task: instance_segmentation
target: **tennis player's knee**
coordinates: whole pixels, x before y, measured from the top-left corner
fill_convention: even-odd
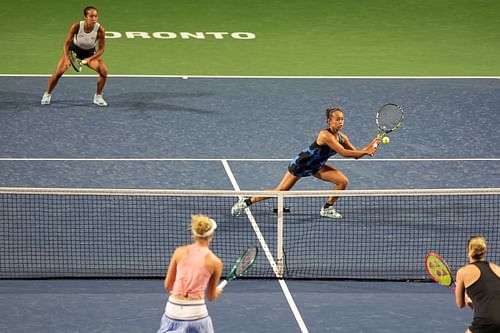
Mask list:
[[[99,72],[100,76],[105,77],[105,79],[108,75],[108,71],[106,67],[107,66],[100,66],[99,68]]]
[[[338,189],[342,189],[342,190],[347,188],[349,184],[349,179],[346,177],[342,177],[336,184]]]
[[[280,184],[273,189],[275,191],[287,191],[291,188],[289,186],[285,186],[285,185]]]
[[[66,71],[56,71],[53,75],[53,77],[52,75],[53,80],[57,81],[62,77],[65,72]]]
[[[54,72],[54,76],[58,78],[62,77],[64,73],[68,70],[70,65],[65,66],[63,65],[59,66],[58,66]]]
[[[99,59],[97,63],[96,69],[95,69],[99,74],[102,77],[106,78],[108,75],[108,70],[106,66],[103,61]]]

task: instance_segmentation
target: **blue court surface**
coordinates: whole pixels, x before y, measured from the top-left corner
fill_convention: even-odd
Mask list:
[[[334,157],[329,161],[349,176],[351,189],[500,188],[500,147],[498,143],[498,128],[500,124],[500,80],[492,78],[304,78],[110,77],[104,95],[110,105],[106,109],[92,105],[96,77],[63,77],[53,95],[51,106],[39,105],[48,77],[4,76],[0,78],[0,187],[132,188],[233,190],[232,175],[241,190],[258,190],[274,186],[283,174],[290,159],[313,141],[318,131],[325,127],[324,109],[337,105],[345,110],[345,132],[356,147],[363,147],[376,133],[374,117],[378,107],[387,102],[399,103],[406,111],[402,128],[392,135],[390,144],[381,146],[375,157],[353,160]],[[448,289],[431,283],[292,280],[279,282],[275,280],[236,280],[229,285],[220,299],[207,305],[217,332],[464,332],[472,317],[472,311],[455,309],[453,294]],[[161,280],[0,280],[0,332],[156,332],[167,297]],[[329,190],[329,185],[311,178],[300,181],[295,188],[303,190]]]
[[[162,291],[162,280],[36,280],[32,281],[0,281],[1,307],[0,331],[7,332],[157,332],[167,297]],[[472,317],[471,310],[455,309],[453,296],[448,288],[427,283],[333,281],[286,281],[302,318],[309,332],[463,332]],[[273,280],[241,280],[232,282],[225,290],[223,296],[208,306],[216,332],[301,332],[294,315],[277,281]]]

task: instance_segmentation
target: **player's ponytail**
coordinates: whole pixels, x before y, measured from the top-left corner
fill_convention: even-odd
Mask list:
[[[479,260],[483,259],[486,254],[487,248],[487,244],[485,238],[481,236],[473,236],[469,239],[468,244],[468,254],[472,259]]]

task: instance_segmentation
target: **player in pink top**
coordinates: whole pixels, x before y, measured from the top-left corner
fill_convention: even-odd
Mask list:
[[[221,289],[217,288],[222,272],[223,266],[222,262],[209,248],[217,225],[215,221],[204,215],[192,215],[191,229],[194,243],[176,248],[172,256],[164,282],[164,287],[170,295],[161,320],[161,326],[157,333],[172,332],[195,332],[206,333],[215,332],[205,304],[205,295],[210,302],[216,299],[223,293]]]

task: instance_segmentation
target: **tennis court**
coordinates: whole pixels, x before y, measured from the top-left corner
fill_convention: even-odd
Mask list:
[[[358,99],[346,92],[365,91],[365,103],[350,105],[357,110],[345,126],[354,141],[375,135],[370,106],[380,104],[381,95],[394,93],[409,110],[404,126],[388,146],[382,146],[376,158],[359,160],[335,159],[331,162],[343,169],[353,179],[351,189],[402,189],[496,187],[499,174],[496,147],[477,146],[473,140],[458,140],[466,132],[477,133],[481,142],[494,142],[495,115],[485,111],[497,105],[500,81],[495,79],[424,79],[372,79],[318,79],[138,78],[111,78],[108,90],[109,98],[116,102],[104,110],[90,106],[84,98],[75,98],[69,93],[72,85],[90,86],[93,78],[70,78],[60,86],[59,99],[50,108],[39,106],[37,96],[33,96],[31,105],[20,111],[13,107],[4,109],[4,141],[2,162],[2,186],[42,187],[187,189],[232,190],[232,185],[224,160],[241,190],[254,190],[273,185],[281,175],[290,157],[321,128],[323,117],[319,101],[327,102],[334,90],[345,102]],[[295,317],[302,318],[308,331],[400,331],[405,325],[409,331],[422,328],[422,317],[426,318],[426,327],[444,331],[461,329],[470,318],[471,312],[454,310],[452,294],[446,289],[430,283],[325,281],[286,281],[298,311],[295,315],[276,280],[246,280],[233,283],[227,290],[224,298],[209,305],[217,331],[300,331]],[[4,327],[22,331],[31,326],[50,331],[66,331],[69,320],[75,329],[83,331],[154,331],[165,300],[160,280],[73,280],[2,281]],[[16,86],[18,96],[24,96],[37,86],[43,86],[44,77],[2,77],[4,87]],[[485,112],[480,124],[468,122],[471,110],[463,106],[471,97],[479,94],[484,104],[474,112]],[[452,126],[436,127],[435,118],[442,113],[432,107],[440,100],[453,104],[439,106],[454,113]],[[136,91],[142,88],[153,105],[136,105],[119,92],[115,94],[113,89]],[[270,139],[248,152],[241,149],[253,132]],[[288,96],[284,107],[271,96],[282,95],[284,91],[306,91],[307,102],[293,94]],[[297,189],[328,189],[320,182],[308,179],[298,183]],[[21,105],[26,97],[17,98],[13,91],[5,96],[9,106]],[[276,148],[297,132],[297,143],[284,145],[285,154]],[[240,320],[227,323],[223,317],[231,310]],[[418,101],[423,96],[436,96],[423,108]],[[196,133],[193,147],[186,145],[186,137],[193,137],[187,130]],[[246,316],[248,310],[263,319],[256,323]],[[28,313],[37,313],[37,320],[18,320]],[[458,89],[465,92],[462,100],[445,95],[455,94]],[[420,97],[403,93],[409,91],[425,90]],[[52,321],[54,312],[64,314],[62,321]],[[52,309],[39,311],[40,302],[51,305]],[[71,306],[88,309],[77,315]],[[306,130],[289,131],[298,124]],[[251,102],[250,96],[261,96]],[[263,119],[259,124],[250,119]]]
[[[205,16],[196,11],[192,22],[182,22],[193,10],[192,5],[176,3],[167,28],[160,22],[167,9],[154,1],[146,11],[127,1],[124,13],[106,17],[108,31],[217,31],[254,31],[257,37],[253,44],[242,40],[174,40],[170,41],[111,39],[105,57],[115,67],[104,91],[110,106],[98,109],[92,103],[96,77],[87,75],[63,76],[48,107],[39,102],[68,25],[78,17],[79,11],[63,3],[58,19],[67,14],[68,24],[50,21],[47,25],[54,28],[49,37],[55,51],[45,52],[42,60],[25,61],[30,66],[18,66],[12,55],[22,53],[24,39],[34,43],[28,32],[16,36],[21,42],[2,52],[10,59],[0,67],[3,74],[0,78],[0,187],[182,190],[255,191],[276,185],[291,158],[313,141],[318,130],[324,127],[324,108],[338,105],[347,111],[344,130],[356,146],[362,146],[376,134],[374,115],[379,106],[390,101],[402,105],[406,111],[403,127],[391,137],[391,144],[381,146],[376,157],[357,160],[334,158],[330,161],[350,177],[350,190],[500,188],[500,148],[496,145],[500,96],[500,71],[491,59],[499,50],[486,42],[495,38],[490,22],[468,33],[467,41],[476,33],[485,36],[484,45],[473,44],[481,60],[472,66],[468,53],[462,53],[449,63],[443,50],[424,49],[411,63],[408,53],[422,45],[413,40],[391,66],[381,58],[345,60],[327,67],[319,49],[331,35],[314,21],[323,11],[314,5],[305,12],[301,3],[291,2],[285,12],[307,24],[301,33],[287,23],[275,26],[283,5],[256,2],[244,8],[227,2]],[[208,305],[216,332],[447,332],[464,331],[473,316],[471,311],[456,309],[451,291],[428,281],[377,279],[277,279],[260,278],[232,281],[220,299]],[[0,312],[0,331],[15,332],[156,332],[167,297],[161,279],[148,276],[138,279],[124,278],[10,279],[2,269]],[[311,241],[320,244],[335,243],[335,235],[323,231],[336,231],[341,239],[349,239],[348,230],[362,234],[364,224],[347,219],[332,227],[311,217],[315,208],[305,201],[306,212],[290,224],[318,228]],[[410,229],[406,235],[398,234],[378,211],[366,230],[381,242],[394,239],[401,254],[416,248]],[[223,237],[248,226],[248,218],[230,219],[225,200],[214,209]],[[492,224],[472,227],[489,232],[492,249],[498,249],[498,204],[471,209],[487,209],[478,221],[489,220]],[[453,244],[436,240],[442,251],[457,252],[454,241],[466,240],[468,229],[446,224],[440,232],[453,234]],[[255,205],[254,217],[266,237],[276,217]],[[300,181],[293,190],[329,190],[329,185],[310,178]],[[347,58],[359,51],[347,34],[337,36]],[[333,8],[343,15],[356,9],[360,16],[384,10],[354,8],[347,5]],[[135,59],[127,65],[123,53],[146,50],[143,63]],[[471,12],[472,20],[492,11],[492,5],[485,2]],[[135,219],[165,216],[149,210],[129,212]],[[135,11],[150,22],[125,25],[120,19],[131,19]],[[156,68],[148,58],[160,49],[166,55]],[[304,51],[289,50],[285,41],[295,40],[304,43]],[[452,32],[459,23],[451,16],[441,22]],[[403,46],[405,38],[380,29],[399,46]],[[441,221],[468,216],[467,209],[458,209],[457,215],[447,215]],[[114,4],[102,3],[102,12],[118,12]],[[464,2],[457,4],[456,15],[471,10]],[[229,13],[233,14],[224,27],[214,25]],[[461,49],[451,39],[449,52],[458,54]],[[383,256],[367,264],[384,268]],[[370,50],[370,35],[361,41],[365,50]],[[13,264],[3,252],[1,267]],[[214,59],[223,56],[228,58],[227,68]],[[308,33],[315,28],[321,32],[314,41]],[[287,261],[308,261],[288,253]],[[439,29],[437,13],[432,19],[432,29]],[[268,265],[263,256],[255,274]],[[492,252],[490,260],[499,261],[500,251]],[[3,245],[8,244],[9,234],[3,229]],[[173,221],[181,231],[187,221]],[[165,267],[171,244],[167,244],[164,255]],[[189,202],[183,202],[179,210],[190,210]],[[77,259],[61,266],[78,267]],[[436,44],[449,33],[434,36]],[[440,207],[432,207],[434,214],[441,217]],[[366,35],[371,22],[359,30]],[[71,260],[71,237],[66,252]],[[302,236],[294,235],[289,241],[295,242]],[[263,19],[252,24],[251,16]],[[10,222],[3,216],[2,228]],[[202,27],[193,24],[197,17]],[[53,7],[35,9],[44,12]],[[274,252],[274,240],[268,240]],[[9,5],[7,13],[17,7]]]

